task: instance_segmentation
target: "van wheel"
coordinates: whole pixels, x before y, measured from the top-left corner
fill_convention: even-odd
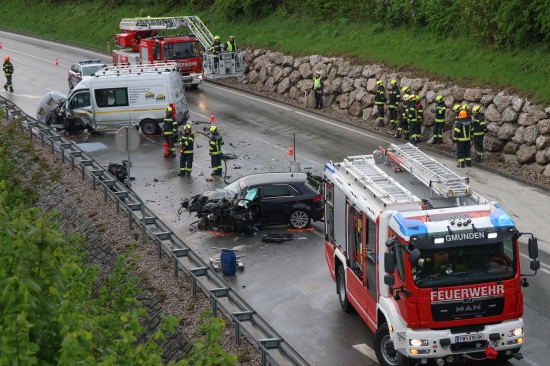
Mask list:
[[[153,120],[148,119],[143,121],[140,123],[142,133],[146,135],[154,135],[158,134],[160,129],[157,123]]]
[[[340,265],[337,270],[337,292],[339,297],[339,301],[342,308],[344,312],[348,313],[352,312],[353,308],[349,302],[347,296],[344,265]]]
[[[378,328],[375,334],[374,345],[377,358],[381,366],[407,366],[411,365],[412,360],[404,356],[400,353],[395,350],[394,345],[389,333],[389,329],[387,323],[382,323]]]

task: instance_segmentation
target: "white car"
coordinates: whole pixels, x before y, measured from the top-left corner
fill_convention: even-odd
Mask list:
[[[68,72],[68,83],[71,91],[79,82],[85,78],[90,76],[102,68],[106,66],[99,58],[94,60],[82,60],[72,65]]]

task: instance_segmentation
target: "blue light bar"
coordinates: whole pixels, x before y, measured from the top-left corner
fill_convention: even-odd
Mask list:
[[[101,63],[101,60],[99,59],[95,59],[93,60],[83,60],[79,61],[79,64],[83,65],[88,64]]]
[[[494,206],[497,210],[493,212],[490,213],[489,217],[493,226],[496,228],[500,228],[515,227],[515,224],[512,218],[502,210],[498,204],[494,204]]]
[[[429,233],[425,225],[423,221],[419,220],[411,219],[407,219],[403,217],[401,213],[397,213],[393,216],[400,228],[401,233],[402,233],[406,236],[420,235]]]
[[[325,166],[325,170],[324,168],[325,172],[327,169],[331,171],[334,174],[336,171],[332,165],[328,163]]]

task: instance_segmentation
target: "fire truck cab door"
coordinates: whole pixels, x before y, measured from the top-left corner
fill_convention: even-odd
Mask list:
[[[82,125],[90,126],[94,129],[96,129],[94,112],[92,107],[90,95],[90,90],[83,90],[74,93],[68,97],[67,109],[66,110],[66,115],[68,119],[73,119],[78,122],[84,124]]]

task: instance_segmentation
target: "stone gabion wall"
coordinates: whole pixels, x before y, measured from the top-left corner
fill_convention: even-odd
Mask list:
[[[311,90],[313,73],[318,70],[324,78],[324,105],[333,111],[346,114],[364,121],[372,121],[376,114],[374,99],[377,80],[384,80],[388,89],[390,80],[397,79],[399,87],[408,86],[413,94],[419,95],[424,108],[423,136],[425,142],[431,138],[434,115],[435,97],[440,94],[444,96],[448,109],[446,117],[446,131],[444,139],[450,144],[451,131],[456,115],[450,108],[457,103],[475,105],[481,105],[486,118],[489,131],[485,138],[485,148],[488,154],[500,154],[506,163],[523,165],[538,173],[550,176],[550,108],[544,109],[519,96],[507,95],[505,91],[496,92],[490,89],[468,88],[431,81],[423,78],[410,78],[403,74],[394,72],[378,65],[353,65],[350,60],[313,55],[300,58],[260,49],[246,49],[245,54],[245,74],[238,82],[254,85],[257,90],[278,93],[298,102],[305,107],[314,107],[313,93],[307,93]]]

